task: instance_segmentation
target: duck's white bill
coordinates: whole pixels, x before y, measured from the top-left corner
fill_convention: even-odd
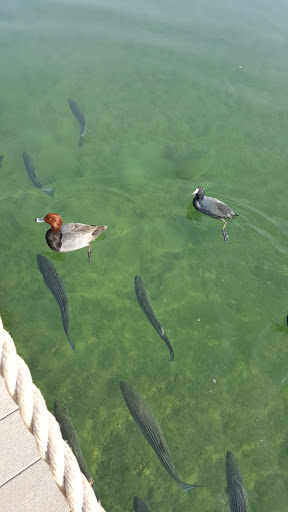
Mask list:
[[[199,187],[197,187],[193,193],[191,195],[197,194],[199,191]]]
[[[45,222],[45,218],[44,217],[42,218],[35,218],[35,221],[40,223],[41,222]]]

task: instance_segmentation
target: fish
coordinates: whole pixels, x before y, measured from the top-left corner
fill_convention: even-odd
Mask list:
[[[160,427],[151,411],[140,396],[137,393],[134,388],[124,381],[120,381],[120,387],[126,404],[133,418],[137,424],[145,438],[153,449],[158,457],[163,466],[171,477],[175,480],[179,487],[185,491],[201,486],[188,484],[181,480],[174,466],[168,446]]]
[[[0,155],[0,168],[2,168],[2,161],[4,157],[4,155]]]
[[[141,278],[136,275],[134,281],[137,300],[142,310],[145,314],[149,321],[160,337],[166,344],[169,350],[170,355],[169,362],[174,361],[174,352],[169,340],[164,330],[155,315],[153,309],[150,297],[148,292]]]
[[[96,497],[98,501],[98,498],[96,488],[89,469],[82,453],[76,431],[73,425],[71,417],[68,410],[60,400],[54,400],[54,415],[58,422],[59,423],[63,439],[66,441],[72,450],[78,462],[81,471],[86,477],[92,487]]]
[[[75,346],[70,337],[69,334],[70,317],[69,306],[67,295],[62,281],[55,268],[51,262],[46,258],[40,254],[37,254],[37,262],[41,273],[44,279],[46,285],[56,300],[60,308],[63,326],[65,332],[71,348],[75,351]]]
[[[148,507],[139,497],[135,496],[134,495],[133,503],[134,507],[134,511],[137,512],[150,512],[150,510]]]
[[[46,194],[51,197],[55,196],[54,195],[55,188],[51,188],[43,187],[39,181],[35,167],[31,157],[25,152],[23,152],[23,159],[26,171],[28,176],[36,188],[40,189]]]
[[[72,113],[80,125],[80,136],[78,146],[82,146],[83,142],[83,138],[85,134],[87,129],[87,125],[86,120],[83,113],[81,111],[78,106],[72,99],[68,98],[68,102]]]
[[[227,490],[229,498],[231,512],[249,512],[248,500],[246,491],[244,483],[239,469],[237,460],[233,453],[229,450],[227,450],[226,455],[226,468]]]

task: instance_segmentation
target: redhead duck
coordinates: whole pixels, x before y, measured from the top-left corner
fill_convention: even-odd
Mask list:
[[[193,200],[193,204],[194,208],[202,213],[215,218],[223,220],[224,224],[222,231],[224,239],[225,243],[229,237],[226,229],[227,219],[231,219],[236,216],[239,216],[233,210],[224,203],[216,198],[205,196],[205,188],[201,187],[197,187],[192,195],[196,194]]]
[[[62,225],[62,220],[61,216],[55,213],[49,213],[44,217],[35,219],[36,222],[45,222],[51,225],[51,229],[46,232],[46,241],[48,246],[53,250],[59,252],[70,252],[87,246],[89,247],[88,252],[89,263],[91,263],[91,248],[90,243],[96,239],[101,233],[107,229],[107,225],[91,225],[76,223],[69,223]]]

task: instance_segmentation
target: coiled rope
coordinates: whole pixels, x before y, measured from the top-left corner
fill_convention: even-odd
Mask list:
[[[49,465],[57,485],[67,500],[72,512],[105,512],[95,495],[85,476],[81,472],[77,461],[67,442],[63,440],[58,422],[48,410],[44,399],[39,389],[33,384],[30,370],[22,358],[17,354],[14,342],[10,335],[4,328],[0,316],[0,373],[4,378],[7,390],[14,401],[19,407],[20,414],[27,428],[34,435],[40,456]]]

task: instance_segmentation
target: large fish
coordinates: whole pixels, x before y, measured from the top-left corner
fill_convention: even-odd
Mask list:
[[[69,330],[70,318],[69,305],[67,295],[63,284],[61,279],[52,263],[46,258],[40,254],[37,254],[37,260],[40,272],[41,272],[44,279],[45,283],[58,303],[61,313],[62,321],[64,330],[66,334],[68,340],[73,350],[75,351],[75,346],[69,336]]]
[[[249,512],[248,500],[245,487],[238,465],[237,461],[233,453],[229,450],[227,450],[226,455],[226,470],[227,488],[229,499],[231,512]]]
[[[63,439],[68,443],[72,450],[78,462],[81,472],[84,474],[91,485],[98,500],[96,489],[89,469],[83,456],[79,443],[78,437],[75,429],[73,425],[71,417],[67,409],[62,402],[58,400],[54,400],[54,415],[59,423]]]
[[[78,106],[73,100],[69,98],[68,101],[72,113],[80,125],[80,136],[78,146],[82,146],[83,142],[83,138],[85,134],[87,129],[87,125],[86,120],[83,113],[81,111]]]
[[[141,397],[136,392],[133,387],[126,382],[122,381],[120,385],[123,396],[127,406],[132,416],[146,439],[155,452],[163,466],[169,474],[176,482],[180,488],[186,491],[200,486],[188,484],[181,480],[174,466],[170,452],[167,443],[159,426],[154,416]]]
[[[134,507],[134,511],[137,512],[150,512],[150,510],[148,507],[139,497],[135,496],[134,495],[133,503]]]
[[[141,308],[147,317],[149,321],[156,331],[160,337],[166,344],[169,350],[170,356],[169,362],[174,361],[174,351],[164,330],[155,315],[153,309],[150,297],[148,292],[144,285],[143,281],[140,277],[136,275],[134,280],[136,296],[139,304]]]
[[[43,187],[39,181],[35,167],[31,157],[25,152],[23,152],[23,159],[26,171],[28,176],[31,180],[35,187],[42,190],[45,193],[51,197],[53,197],[55,189],[56,188],[51,188]]]

